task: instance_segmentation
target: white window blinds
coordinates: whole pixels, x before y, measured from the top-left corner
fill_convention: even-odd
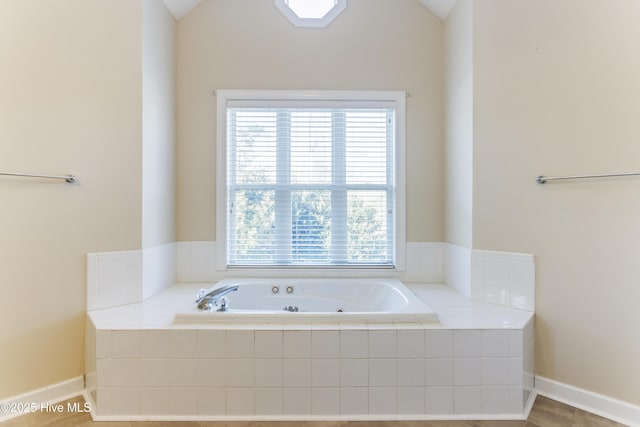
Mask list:
[[[395,263],[395,223],[396,219],[395,168],[396,111],[392,103],[371,102],[249,101],[227,101],[226,114],[226,249],[228,266],[380,266],[393,267]]]

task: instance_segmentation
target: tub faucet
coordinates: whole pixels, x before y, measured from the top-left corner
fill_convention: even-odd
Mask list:
[[[216,304],[216,303],[220,302],[216,311],[223,312],[227,310],[227,303],[226,298],[222,298],[226,295],[239,289],[239,285],[229,285],[221,288],[214,289],[208,293],[204,294],[198,296],[198,298],[195,302],[197,303],[197,308],[200,310],[212,311]]]

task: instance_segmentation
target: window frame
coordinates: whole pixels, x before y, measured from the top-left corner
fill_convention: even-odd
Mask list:
[[[335,273],[340,274],[358,275],[363,273],[369,276],[376,272],[404,271],[406,267],[406,99],[406,92],[402,91],[309,91],[287,90],[216,90],[217,106],[216,121],[217,125],[216,142],[216,271],[231,271],[252,272],[269,275],[269,271],[277,269],[279,274],[285,271],[298,271],[302,270],[306,272],[321,271],[323,275]],[[395,266],[352,265],[342,266],[291,265],[227,266],[227,183],[227,105],[230,101],[272,101],[276,103],[283,101],[291,102],[320,101],[328,104],[332,101],[345,102],[390,102],[394,104],[396,113],[395,126],[395,209]]]
[[[301,18],[289,5],[287,0],[275,0],[275,5],[279,10],[294,26],[304,28],[322,28],[326,27],[339,15],[347,8],[347,0],[336,0],[336,4],[321,18]]]

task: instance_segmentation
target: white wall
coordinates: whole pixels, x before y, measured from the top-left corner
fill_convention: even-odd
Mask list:
[[[442,22],[417,0],[350,0],[347,9],[325,29],[296,28],[275,6],[273,1],[257,0],[205,0],[178,23],[178,241],[215,241],[215,155],[216,115],[214,89],[344,89],[405,90],[410,93],[407,104],[407,240],[420,242],[441,241],[443,237],[443,109]]]
[[[175,206],[176,196],[175,192],[176,170],[175,164],[176,114],[176,76],[175,72],[176,48],[176,21],[161,0],[143,0],[142,40],[143,44],[142,84],[143,102],[143,165],[142,232],[143,248],[147,248],[175,242]]]
[[[160,0],[5,0],[0,5],[0,172],[75,174],[80,181],[72,185],[60,182],[0,177],[0,196],[3,202],[0,212],[0,281],[4,293],[0,305],[0,339],[0,397],[10,396],[83,375],[83,333],[86,305],[87,253],[145,249],[144,266],[170,258],[172,247],[162,244],[175,242],[175,21]],[[144,280],[154,286],[158,268]]]
[[[562,0],[484,0],[473,4],[473,248],[531,253],[536,255],[536,373],[550,379],[640,405],[640,341],[637,329],[640,322],[640,274],[637,249],[640,238],[640,182],[638,178],[535,184],[537,174],[562,175],[638,171],[640,154],[640,78],[640,3],[635,0]]]
[[[445,125],[445,241],[467,248],[472,248],[473,198],[473,5],[472,0],[458,0],[447,18],[444,33],[446,83],[445,112],[446,110]]]
[[[0,172],[77,174],[79,181],[74,185],[58,182],[0,177],[0,284],[2,291],[0,312],[0,397],[6,397],[78,376],[83,374],[83,334],[85,311],[85,261],[87,252],[139,248],[141,235],[141,47],[141,8],[139,3],[129,0],[28,0],[2,0],[0,6]]]

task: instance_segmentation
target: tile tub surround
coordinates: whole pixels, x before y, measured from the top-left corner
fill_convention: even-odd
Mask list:
[[[216,242],[212,241],[196,242],[177,242],[143,250],[97,253],[87,254],[87,310],[95,310],[143,301],[175,283],[200,282],[214,282],[233,275],[247,276],[248,271],[216,271]],[[478,301],[531,311],[535,309],[535,274],[534,255],[526,254],[470,249],[447,243],[435,242],[406,242],[406,271],[385,274],[399,279],[405,283],[445,283],[467,297]],[[257,277],[268,277],[273,271],[256,270],[253,274]],[[353,273],[354,277],[362,277],[362,274]],[[344,270],[334,274],[345,275]],[[327,276],[328,272],[323,270],[322,275]],[[279,270],[278,274],[287,273]]]
[[[87,366],[96,370],[87,374],[96,388],[89,393],[95,400],[95,417],[99,420],[227,420],[408,419],[523,419],[533,387],[533,313],[471,301],[444,285],[409,285],[412,290],[442,314],[439,325],[405,324],[349,325],[345,324],[249,325],[174,325],[175,301],[192,299],[200,285],[174,285],[143,303],[89,312],[87,326]]]
[[[471,249],[451,244],[444,243],[444,281],[465,296],[478,301],[535,312],[535,267],[534,256],[529,254]]]

